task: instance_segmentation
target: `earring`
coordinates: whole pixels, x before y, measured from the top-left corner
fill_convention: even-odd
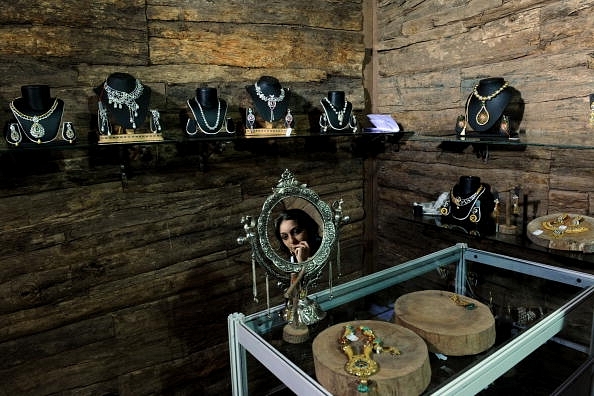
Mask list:
[[[500,134],[502,135],[509,136],[510,134],[510,125],[508,116],[504,115],[503,114],[500,124]]]
[[[465,116],[463,115],[459,115],[457,118],[455,129],[455,132],[459,135],[463,135],[464,130],[465,126]]]
[[[519,197],[515,192],[512,196],[512,210],[513,214],[517,215],[520,214],[519,201]]]
[[[492,214],[492,216],[495,220],[497,223],[499,216],[500,212],[500,208],[499,203],[500,203],[498,198],[495,198],[494,201],[494,208]]]

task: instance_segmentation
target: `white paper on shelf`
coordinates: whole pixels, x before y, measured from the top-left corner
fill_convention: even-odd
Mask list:
[[[399,132],[400,130],[398,123],[388,114],[368,114],[367,116],[372,124],[374,125],[374,129],[378,131],[393,132]]]

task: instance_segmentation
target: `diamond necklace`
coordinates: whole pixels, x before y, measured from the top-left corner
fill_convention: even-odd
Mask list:
[[[56,98],[53,104],[49,110],[43,114],[39,115],[30,116],[21,112],[14,106],[13,101],[9,102],[9,106],[12,112],[17,116],[25,120],[32,122],[32,124],[30,128],[30,132],[33,137],[39,139],[45,135],[45,127],[39,122],[50,117],[57,107],[58,105],[58,99]]]
[[[323,99],[331,108],[337,116],[339,124],[340,125],[343,123],[344,117],[346,113],[348,103],[346,99],[345,99],[343,107],[341,110],[337,110],[337,109],[328,98],[324,97]]]
[[[490,115],[485,105],[486,102],[494,98],[498,95],[505,89],[508,87],[508,82],[504,82],[504,83],[501,87],[491,94],[487,96],[483,96],[478,93],[478,88],[479,84],[476,84],[473,90],[473,94],[477,99],[481,101],[481,106],[480,110],[476,113],[475,119],[478,125],[483,126],[489,122]]]
[[[274,112],[273,112],[276,107],[277,103],[282,101],[285,96],[285,92],[284,88],[281,88],[279,97],[274,96],[276,95],[271,94],[267,96],[263,93],[257,82],[253,85],[255,85],[255,91],[259,99],[266,102],[270,110],[271,114],[271,121],[274,121]]]
[[[134,90],[130,93],[117,90],[109,86],[107,80],[104,82],[104,89],[107,93],[109,104],[113,104],[113,107],[121,109],[123,104],[128,107],[130,117],[130,121],[133,129],[136,129],[135,117],[138,117],[138,110],[140,106],[135,102],[141,95],[143,91],[143,86],[137,78]]]
[[[214,126],[212,126],[209,124],[205,114],[201,105],[197,98],[193,98],[197,104],[201,114],[204,123],[209,130],[214,131],[216,130],[219,125],[221,110],[221,102],[219,99],[218,102],[217,115],[216,120]]]

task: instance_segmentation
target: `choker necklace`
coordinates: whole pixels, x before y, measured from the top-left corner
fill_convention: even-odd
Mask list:
[[[478,93],[478,88],[479,84],[476,84],[473,90],[473,94],[477,99],[481,101],[481,106],[480,110],[476,113],[475,119],[478,125],[482,126],[486,125],[489,121],[490,115],[486,107],[486,102],[494,98],[498,95],[505,89],[508,87],[508,83],[504,81],[504,83],[501,87],[491,94],[487,96],[483,96]]]
[[[136,129],[135,117],[138,117],[138,110],[140,106],[135,102],[141,95],[143,91],[143,86],[140,81],[136,78],[136,85],[133,91],[129,93],[124,91],[117,90],[109,86],[106,79],[104,85],[104,89],[107,93],[109,104],[113,104],[113,107],[121,109],[123,104],[127,106],[130,114],[130,121],[133,129]]]
[[[253,85],[255,86],[255,91],[259,99],[266,102],[270,110],[271,117],[271,121],[274,121],[274,110],[278,102],[281,102],[285,96],[285,92],[284,88],[281,88],[279,97],[277,97],[271,94],[267,96],[263,93],[257,82]]]
[[[347,108],[348,103],[346,99],[345,99],[343,108],[341,110],[337,110],[337,109],[331,102],[328,98],[323,98],[323,99],[331,108],[337,116],[339,124],[340,125],[342,125]]]
[[[57,107],[58,105],[58,101],[59,100],[55,99],[53,104],[49,110],[43,114],[39,115],[31,116],[20,112],[14,105],[12,100],[9,105],[12,112],[17,116],[25,120],[32,122],[29,132],[35,138],[39,139],[45,135],[45,127],[39,122],[50,117]]]
[[[205,114],[201,105],[197,98],[193,98],[197,104],[201,114],[202,120],[203,118],[204,123],[209,130],[214,131],[219,127],[220,116],[221,112],[221,102],[219,99],[218,102],[217,115],[216,120],[214,126],[212,126],[209,124]]]

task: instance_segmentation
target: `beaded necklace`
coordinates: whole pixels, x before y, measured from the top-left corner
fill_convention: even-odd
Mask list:
[[[494,98],[498,95],[505,89],[508,87],[508,82],[504,82],[504,83],[501,87],[491,94],[487,96],[483,96],[478,93],[479,84],[476,84],[473,90],[473,94],[481,103],[481,108],[477,113],[475,117],[477,124],[481,126],[486,125],[489,121],[490,115],[486,107],[486,102]]]
[[[323,101],[327,103],[331,108],[337,116],[338,121],[340,126],[343,123],[344,117],[346,113],[348,104],[347,100],[344,101],[343,109],[339,110],[337,109],[328,98],[323,98]]]
[[[210,125],[208,121],[201,105],[197,98],[193,98],[198,106],[203,121],[206,126],[209,130],[214,131],[218,129],[216,128],[220,128],[219,121],[220,121],[221,109],[221,102],[222,101],[218,100],[218,106],[217,110],[215,123],[214,125]],[[197,116],[194,113],[195,117]]]

